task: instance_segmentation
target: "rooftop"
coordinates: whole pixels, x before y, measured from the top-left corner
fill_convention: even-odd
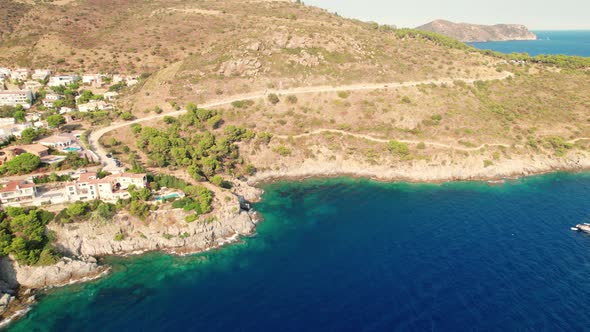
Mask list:
[[[91,180],[93,180],[97,178],[97,173],[95,172],[86,172],[88,173],[84,173],[80,174],[78,182],[87,182]]]
[[[28,188],[32,188],[36,186],[32,183],[28,183],[24,181],[16,180],[17,181],[13,181],[6,183],[2,189],[0,189],[0,192],[12,192],[17,191],[20,187],[21,189]]]
[[[48,137],[38,140],[41,144],[46,143],[60,143],[67,142],[71,141],[71,138],[66,136],[54,135],[49,137]]]
[[[19,149],[23,150],[27,152],[39,154],[40,153],[47,152],[48,150],[48,148],[42,145],[38,144],[31,144],[27,145],[21,145],[12,147],[12,149]]]
[[[133,173],[125,172],[127,173],[122,173],[116,176],[119,177],[127,177],[132,178],[143,179],[146,175],[147,174],[139,173]]]

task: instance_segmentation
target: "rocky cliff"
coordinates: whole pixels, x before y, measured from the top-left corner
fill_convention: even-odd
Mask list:
[[[249,235],[255,232],[256,213],[244,210],[250,207],[244,200],[256,200],[261,192],[255,188],[236,182],[234,201],[227,201],[216,208],[213,215],[203,216],[197,221],[188,224],[184,219],[188,214],[181,209],[164,209],[152,212],[144,222],[125,213],[120,213],[108,223],[84,222],[63,225],[53,223],[48,226],[50,230],[54,231],[57,239],[55,246],[66,255],[56,264],[49,266],[22,266],[8,257],[0,258],[0,327],[23,314],[27,311],[28,306],[34,302],[34,290],[57,286],[94,279],[108,273],[109,268],[98,263],[95,257],[109,255],[140,253],[148,251],[161,250],[177,254],[198,252],[239,240],[239,236]]]
[[[197,221],[190,223],[183,221],[186,214],[182,209],[158,211],[152,213],[146,221],[141,221],[123,214],[116,216],[112,223],[104,224],[89,222],[67,225],[51,225],[50,228],[56,233],[58,240],[57,246],[60,250],[74,256],[99,256],[142,252],[160,250],[176,253],[196,252],[219,246],[234,240],[240,236],[252,234],[255,229],[255,223],[251,214],[245,211],[240,211],[238,205],[233,211],[226,209],[220,214],[206,221]],[[114,238],[116,234],[123,234],[122,240]]]
[[[479,42],[498,41],[521,40],[536,40],[537,36],[528,30],[528,28],[522,25],[510,24],[501,24],[489,26],[464,23],[458,23],[442,20],[437,20],[416,28],[419,30],[429,31],[445,35],[464,42]]]

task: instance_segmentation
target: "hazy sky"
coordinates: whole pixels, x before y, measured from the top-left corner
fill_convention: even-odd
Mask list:
[[[489,0],[485,1],[477,0],[378,0],[303,0],[304,3],[327,9],[332,12],[337,12],[342,16],[369,21],[374,21],[384,24],[393,24],[399,27],[415,27],[436,19],[446,19],[452,21],[483,24],[514,23],[523,24],[533,30],[552,29],[590,29],[590,0],[561,0],[557,1],[537,0]]]

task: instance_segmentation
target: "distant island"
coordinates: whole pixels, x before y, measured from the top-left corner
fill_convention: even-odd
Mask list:
[[[444,20],[436,20],[416,28],[415,29],[439,33],[459,40],[463,42],[480,42],[499,41],[522,40],[536,40],[537,36],[531,32],[524,25],[510,24],[484,25],[480,25],[464,23],[456,23]]]

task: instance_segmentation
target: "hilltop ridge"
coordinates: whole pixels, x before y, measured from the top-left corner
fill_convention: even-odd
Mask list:
[[[439,33],[454,38],[463,42],[480,42],[499,41],[522,40],[536,40],[537,36],[533,33],[529,31],[527,27],[523,25],[513,24],[481,25],[465,23],[456,23],[445,20],[436,20],[416,28],[421,30]]]

